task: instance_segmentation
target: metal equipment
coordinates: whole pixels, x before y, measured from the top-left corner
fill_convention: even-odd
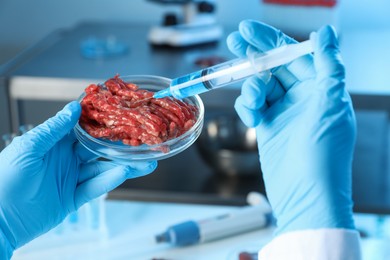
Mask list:
[[[219,41],[223,34],[222,27],[216,22],[215,15],[215,5],[213,1],[181,0],[149,0],[151,1],[163,4],[174,4],[182,6],[182,14],[179,14],[170,12],[165,14],[162,24],[158,26],[153,26],[150,31],[148,38],[151,44],[156,45],[164,45],[174,47],[185,47]]]

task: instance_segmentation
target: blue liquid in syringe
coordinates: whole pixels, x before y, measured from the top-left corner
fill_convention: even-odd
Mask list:
[[[170,88],[170,94],[177,98],[183,98],[206,92],[216,88],[222,87],[244,79],[256,73],[250,62],[246,59],[242,59],[238,58],[224,63],[218,64],[208,68],[192,73],[183,76],[172,80]]]
[[[180,85],[185,83],[192,82],[195,80],[200,78],[205,75],[207,70],[202,70],[177,78],[173,79],[171,83],[171,88],[170,90],[173,96],[182,98],[195,95],[209,91],[212,88],[208,81],[202,81],[198,83],[192,84],[188,87],[181,87]]]

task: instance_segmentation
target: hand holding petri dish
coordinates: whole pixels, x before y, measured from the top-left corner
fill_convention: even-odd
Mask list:
[[[199,136],[203,127],[204,107],[199,96],[193,96],[180,100],[170,97],[159,99],[153,98],[154,93],[170,86],[171,80],[163,77],[144,75],[121,77],[117,76],[108,80],[102,84],[91,84],[79,98],[82,108],[82,114],[78,123],[75,127],[75,132],[78,139],[86,148],[101,157],[116,161],[145,161],[166,159],[183,151],[196,141]]]

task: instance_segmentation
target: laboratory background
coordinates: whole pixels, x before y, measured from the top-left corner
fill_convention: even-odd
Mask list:
[[[361,232],[363,259],[390,259],[390,163],[389,145],[390,81],[387,76],[390,65],[390,3],[384,0],[368,1],[341,0],[328,7],[296,6],[285,1],[277,1],[245,0],[174,1],[142,0],[114,0],[54,1],[0,0],[0,150],[8,145],[16,135],[20,135],[52,116],[71,100],[76,100],[90,83],[98,83],[117,75],[154,75],[169,78],[175,78],[235,58],[226,46],[226,36],[237,29],[239,22],[245,19],[255,19],[272,25],[300,41],[307,40],[310,33],[325,24],[334,24],[339,34],[341,51],[347,71],[346,84],[352,99],[356,115],[358,132],[353,165],[353,193],[356,227]],[[233,109],[235,99],[240,93],[240,83],[235,83],[200,95],[205,107],[204,124],[199,137],[192,145],[177,155],[160,161],[157,170],[148,176],[129,180],[111,192],[85,205],[54,229],[17,250],[11,259],[251,259],[272,237],[273,227],[266,221],[269,211],[259,162],[254,130],[244,126]],[[170,227],[187,221],[202,223],[209,237],[186,246],[180,246],[163,236]],[[253,212],[262,212],[265,217],[260,222],[252,220]],[[237,227],[235,232],[223,232],[232,226]],[[248,226],[242,226],[243,219],[247,219]],[[185,25],[172,30],[166,28]]]

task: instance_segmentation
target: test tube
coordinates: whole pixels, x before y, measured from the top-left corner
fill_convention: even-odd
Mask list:
[[[34,125],[30,124],[23,124],[25,125],[21,125],[19,128],[20,133],[23,134],[34,128]]]
[[[14,133],[9,133],[2,135],[2,138],[4,142],[5,146],[8,146],[17,135]]]
[[[93,200],[88,203],[89,208],[88,215],[88,220],[90,227],[94,230],[105,231],[106,227],[105,218],[105,202],[107,195],[108,194],[105,194],[101,196],[100,197]]]

